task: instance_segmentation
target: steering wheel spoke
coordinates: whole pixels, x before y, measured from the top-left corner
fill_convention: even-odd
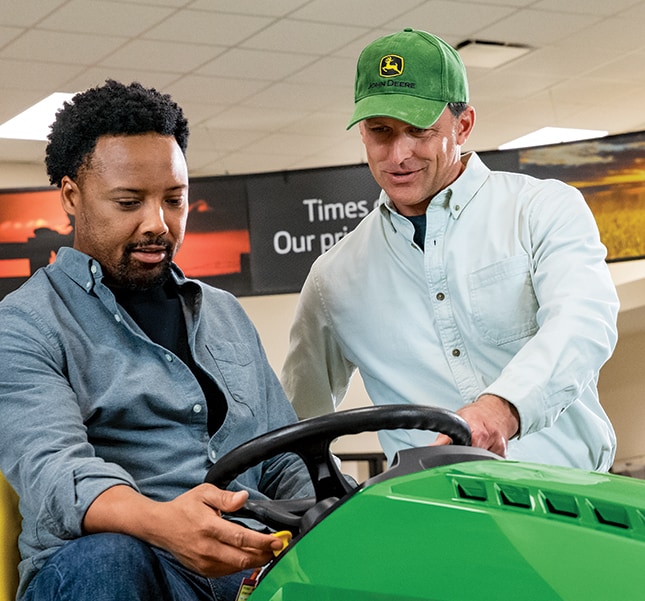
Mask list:
[[[315,484],[316,498],[319,501],[329,497],[342,497],[351,492],[355,489],[343,475],[329,447],[331,441],[315,439],[309,445],[306,441],[297,452],[305,464],[312,480]]]

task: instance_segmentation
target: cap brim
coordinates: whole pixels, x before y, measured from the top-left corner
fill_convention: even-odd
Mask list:
[[[426,129],[435,123],[447,106],[447,102],[424,99],[404,94],[396,94],[390,93],[366,97],[356,102],[354,112],[346,129],[349,129],[362,120],[377,117],[388,117],[396,119],[422,129]]]

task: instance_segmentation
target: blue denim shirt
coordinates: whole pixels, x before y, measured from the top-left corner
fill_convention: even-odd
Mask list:
[[[19,496],[23,524],[21,538],[21,591],[44,562],[65,541],[82,535],[81,525],[85,512],[98,495],[114,485],[127,484],[154,500],[169,500],[202,482],[212,462],[246,440],[296,420],[295,415],[267,361],[258,334],[238,302],[230,294],[184,277],[176,267],[173,274],[178,284],[187,327],[190,348],[197,364],[218,383],[229,406],[223,426],[211,437],[207,431],[207,407],[203,392],[189,368],[170,351],[152,342],[118,304],[102,280],[101,266],[92,258],[73,249],[62,248],[55,263],[35,273],[32,278],[0,303],[0,468]],[[309,479],[301,463],[282,455],[247,472],[236,481],[235,487],[248,489],[252,496],[291,497],[309,492]]]
[[[432,199],[426,211],[426,234],[423,251],[414,241],[414,226],[396,211],[384,192],[379,206],[361,221],[358,227],[316,260],[304,285],[292,330],[290,348],[283,370],[283,385],[301,418],[332,411],[344,398],[352,373],[358,368],[373,403],[434,404],[456,410],[488,392],[511,401],[520,413],[520,433],[509,443],[508,458],[607,471],[613,462],[616,445],[614,430],[600,403],[596,383],[601,366],[611,355],[617,340],[616,324],[619,302],[605,261],[606,253],[592,214],[578,189],[555,180],[540,180],[518,173],[492,172],[474,153],[463,157],[466,167],[458,179]],[[382,432],[379,437],[389,458],[398,449],[430,443],[436,434],[415,430]]]

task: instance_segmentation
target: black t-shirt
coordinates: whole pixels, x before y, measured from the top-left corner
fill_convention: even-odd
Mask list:
[[[424,249],[424,245],[426,232],[426,214],[415,216],[406,216],[409,221],[413,224],[415,232],[413,239],[416,244],[422,249]]]
[[[118,302],[152,341],[177,355],[190,369],[198,381],[207,400],[208,418],[208,429],[211,436],[223,424],[227,408],[225,397],[216,383],[195,363],[189,348],[186,325],[180,301],[175,283],[170,280],[166,284],[144,291],[134,291],[117,288],[111,288]]]

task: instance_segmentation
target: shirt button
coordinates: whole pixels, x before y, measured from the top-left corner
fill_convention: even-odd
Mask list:
[[[202,405],[198,404],[195,404],[192,409],[194,413],[198,414],[199,413],[202,411]]]
[[[455,205],[455,211],[459,211],[461,207],[459,206],[461,205]]]
[[[119,323],[121,322],[121,318],[119,314],[115,314],[114,317],[116,322]]]
[[[437,292],[436,298],[437,300],[442,301],[446,298],[445,297],[444,293],[440,292],[438,294]]]
[[[452,354],[455,357],[459,357],[460,355],[461,354],[459,349],[453,349]]]
[[[97,269],[96,265],[92,265],[90,268],[90,270],[92,274],[96,274],[97,273]]]
[[[167,353],[166,352],[165,357],[168,362],[172,362],[173,360],[173,358],[171,354]]]
[[[210,450],[209,452],[209,456],[212,461],[215,461],[217,457],[217,454],[215,450]]]

